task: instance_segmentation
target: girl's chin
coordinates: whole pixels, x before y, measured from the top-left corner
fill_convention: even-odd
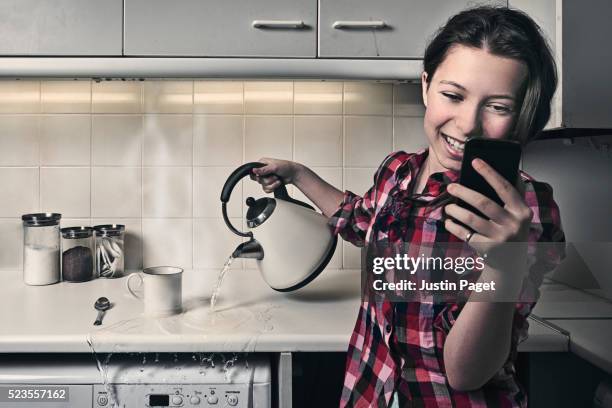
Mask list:
[[[436,155],[439,162],[441,166],[448,170],[460,171],[462,162],[462,154],[458,155],[456,153],[452,154],[449,152],[445,142],[442,140],[442,146],[438,145],[436,150]]]

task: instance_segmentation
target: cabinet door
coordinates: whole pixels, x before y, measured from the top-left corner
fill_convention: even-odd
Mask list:
[[[180,1],[166,0],[125,0],[125,29],[124,49],[125,55],[142,56],[232,56],[255,57],[259,56],[274,57],[316,57],[316,19],[317,5],[316,0],[184,0]]]
[[[412,58],[422,58],[427,41],[447,19],[461,10],[473,4],[471,0],[319,0],[319,41],[318,56],[323,57]],[[489,0],[480,3],[506,5],[507,1]]]
[[[119,56],[122,52],[122,0],[0,0],[0,55],[74,55]]]

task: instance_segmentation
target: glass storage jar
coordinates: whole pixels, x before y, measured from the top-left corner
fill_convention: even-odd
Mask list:
[[[125,226],[118,224],[94,225],[96,248],[95,252],[96,262],[97,276],[109,278],[116,278],[124,276],[125,258],[124,246]]]
[[[91,227],[80,226],[76,227],[61,228],[62,242],[62,280],[72,282],[81,282],[90,280],[96,277],[95,272],[93,255],[94,251],[93,229]]]
[[[59,225],[62,214],[54,213],[34,213],[22,215],[24,245],[23,260],[23,280],[26,285],[46,285],[59,282],[60,278],[60,230]]]

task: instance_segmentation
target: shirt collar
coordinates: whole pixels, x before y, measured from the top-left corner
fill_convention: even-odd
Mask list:
[[[429,152],[429,149],[421,149],[409,157],[407,161],[401,165],[398,171],[399,181],[399,190],[412,190],[418,174],[424,164]],[[447,171],[434,173],[430,175],[427,181],[424,193],[429,195],[436,196],[440,194],[440,192],[445,191],[445,186],[451,183],[459,181],[459,171],[448,170]]]

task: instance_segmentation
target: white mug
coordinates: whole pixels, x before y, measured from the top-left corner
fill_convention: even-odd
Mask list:
[[[131,295],[144,301],[144,311],[145,315],[153,317],[161,317],[181,313],[182,309],[182,275],[183,269],[177,267],[165,266],[158,266],[144,269],[142,273],[132,273],[126,281],[126,286]],[[143,290],[132,288],[131,283],[134,277],[140,280],[139,288],[144,286]]]

